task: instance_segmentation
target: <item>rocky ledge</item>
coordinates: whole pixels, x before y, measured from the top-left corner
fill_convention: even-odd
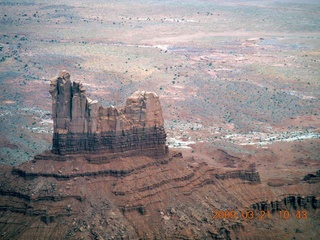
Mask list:
[[[52,96],[52,111],[54,126],[52,152],[56,154],[66,155],[66,154],[99,152],[116,153],[131,151],[135,154],[156,157],[161,157],[167,154],[166,136],[159,97],[153,92],[138,91],[128,98],[124,107],[119,109],[113,106],[107,107],[99,106],[97,100],[92,100],[86,97],[85,90],[80,82],[71,82],[69,73],[63,70],[59,75],[51,81],[50,88],[50,93]]]
[[[302,180],[307,182],[310,183],[316,183],[320,182],[320,170],[319,170],[315,173],[317,174],[309,174],[305,175],[303,179]]]
[[[99,105],[85,96],[85,91],[80,83],[71,83],[69,74],[63,70],[58,77],[52,80],[50,92],[53,100],[54,133],[52,150],[38,155],[32,160],[14,167],[0,165],[0,238],[8,240],[15,239],[226,239],[258,239],[262,236],[271,236],[270,239],[293,239],[292,235],[285,233],[278,238],[277,226],[285,226],[287,230],[304,236],[308,229],[318,229],[319,195],[319,172],[307,175],[296,184],[285,184],[279,180],[278,184],[266,184],[266,175],[260,175],[254,166],[246,165],[236,167],[236,162],[245,162],[241,158],[232,156],[221,150],[210,163],[194,161],[193,156],[184,158],[180,152],[169,150],[165,144],[166,136],[163,126],[162,112],[158,96],[154,93],[137,92],[127,99],[125,107],[118,109],[113,106],[106,108]],[[302,225],[296,218],[281,219],[276,217],[279,210],[290,210],[292,216],[296,216],[296,212],[302,210],[306,216]],[[270,218],[263,220],[245,219],[241,213],[251,211],[258,217],[261,210],[270,211]],[[315,239],[319,234],[314,233],[309,239]],[[222,162],[224,167],[219,167],[218,162]],[[228,212],[234,215],[222,215]]]

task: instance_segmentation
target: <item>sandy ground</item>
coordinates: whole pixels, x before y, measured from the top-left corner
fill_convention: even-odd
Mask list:
[[[154,91],[160,96],[164,116],[168,147],[181,151],[188,162],[205,162],[210,166],[226,169],[253,168],[259,172],[265,190],[269,186],[294,189],[289,194],[299,194],[295,190],[304,176],[319,169],[320,154],[320,74],[319,70],[320,52],[320,5],[318,0],[300,1],[296,0],[280,1],[182,1],[133,1],[80,1],[26,1],[0,2],[0,164],[17,165],[31,159],[37,154],[50,149],[52,136],[51,98],[48,92],[50,79],[64,69],[70,72],[73,80],[81,81],[86,88],[88,97],[96,99],[104,105],[122,106],[126,98],[137,90]],[[283,220],[278,227],[288,227]]]

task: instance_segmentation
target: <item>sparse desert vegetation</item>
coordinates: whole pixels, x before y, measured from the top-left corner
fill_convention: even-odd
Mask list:
[[[142,89],[156,92],[162,99],[168,135],[178,135],[181,130],[180,123],[201,124],[203,128],[193,128],[183,133],[184,137],[196,142],[200,139],[210,145],[218,138],[229,139],[231,134],[243,134],[250,141],[251,131],[261,135],[270,134],[269,141],[278,139],[277,134],[292,139],[297,132],[308,131],[311,138],[319,139],[319,17],[319,7],[317,1],[302,3],[298,1],[289,1],[285,3],[270,1],[255,3],[247,1],[205,2],[152,1],[145,5],[143,1],[128,2],[124,1],[85,1],[80,4],[69,1],[52,3],[47,1],[1,2],[0,60],[1,88],[1,134],[5,137],[0,152],[2,163],[19,163],[48,148],[51,140],[51,125],[43,120],[50,112],[48,81],[62,69],[66,69],[87,88],[91,98],[96,99],[106,105],[121,105],[126,97],[132,94],[135,90]],[[17,145],[20,152],[10,148],[10,144]],[[235,140],[232,149],[236,150],[239,146]],[[42,134],[34,137],[34,131]]]
[[[113,236],[124,239],[134,236],[145,239],[168,236],[174,239],[202,238],[237,239],[255,239],[259,236],[271,236],[270,239],[316,239],[319,234],[320,101],[320,4],[318,0],[255,1],[243,0],[228,0],[224,1],[202,0],[131,1],[127,0],[39,1],[0,1],[0,136],[1,190],[4,195],[0,202],[3,208],[1,237],[9,239],[20,234],[30,240],[35,228],[42,234],[57,239],[64,234],[65,238],[82,237],[95,238]],[[105,106],[123,106],[126,98],[138,90],[155,92],[160,98],[169,149],[181,151],[161,166],[153,159],[137,157],[122,159],[120,165],[114,162],[95,165],[81,159],[77,166],[66,156],[67,161],[57,161],[47,152],[33,161],[34,156],[50,149],[52,145],[52,108],[49,90],[50,79],[65,69],[72,75],[72,80],[80,81],[87,90],[87,96]],[[302,224],[298,219],[263,221],[213,221],[211,214],[213,208],[224,210],[256,208],[274,209],[284,204],[292,211],[298,207],[310,211],[310,217]],[[126,209],[129,201],[138,211]],[[59,222],[54,218],[59,215],[68,216]],[[47,155],[49,159],[44,165],[40,163]],[[117,173],[129,173],[122,178]],[[44,207],[42,200],[51,203]],[[16,219],[24,219],[18,224]]]

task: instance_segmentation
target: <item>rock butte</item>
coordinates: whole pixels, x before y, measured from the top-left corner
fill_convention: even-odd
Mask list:
[[[107,107],[99,106],[97,101],[89,99],[85,94],[85,90],[81,83],[75,82],[71,83],[70,78],[70,74],[63,70],[59,75],[51,81],[50,88],[50,92],[52,96],[52,113],[54,125],[54,130],[52,152],[58,154],[89,153],[97,153],[101,152],[110,153],[121,153],[130,151],[130,155],[140,154],[156,157],[163,156],[167,154],[168,149],[166,145],[166,136],[159,97],[152,92],[137,91],[127,99],[125,107],[118,109],[113,106]]]
[[[0,169],[0,235],[1,239],[135,239],[260,239],[263,235],[275,240],[280,232],[283,239],[289,239],[291,232],[306,234],[304,227],[318,228],[317,215],[320,207],[319,192],[320,172],[308,174],[299,180],[297,184],[287,184],[281,180],[268,184],[260,181],[260,174],[254,168],[246,169],[242,167],[243,159],[230,155],[220,149],[214,156],[231,166],[221,168],[183,158],[182,154],[167,148],[161,108],[159,99],[154,93],[138,92],[129,97],[124,108],[118,109],[113,107],[105,108],[85,96],[85,92],[80,83],[71,83],[69,74],[64,71],[51,82],[50,89],[53,100],[54,133],[52,150],[38,155],[32,160],[14,167],[2,165]],[[281,210],[291,211],[306,210],[311,217],[305,220],[279,219],[276,212]],[[261,222],[258,217],[252,220],[243,219],[240,212],[250,210],[259,217],[261,210],[270,211],[271,218]],[[234,219],[213,219],[213,210],[234,210],[238,217]],[[282,225],[289,230],[283,233]],[[316,235],[309,235],[315,239]]]

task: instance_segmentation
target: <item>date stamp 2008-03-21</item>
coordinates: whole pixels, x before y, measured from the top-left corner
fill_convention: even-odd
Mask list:
[[[238,211],[232,210],[213,210],[212,213],[212,218],[215,219],[237,219],[250,220],[255,219],[262,220],[266,219],[277,218],[287,220],[291,218],[294,218],[303,220],[308,219],[309,215],[308,211],[306,210],[299,210],[292,212],[285,210],[272,211],[266,210],[268,211],[262,210],[261,211],[249,210]]]

